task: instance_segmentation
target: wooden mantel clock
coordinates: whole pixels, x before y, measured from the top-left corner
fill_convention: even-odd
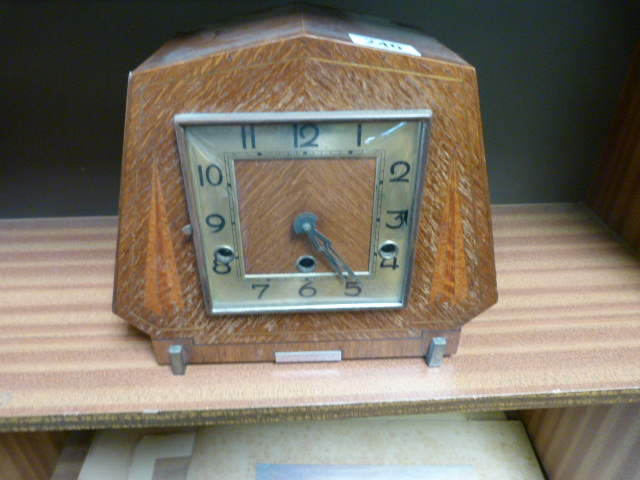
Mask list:
[[[175,373],[183,373],[186,364],[212,362],[314,361],[368,358],[427,356],[431,365],[437,365],[443,356],[455,353],[462,325],[497,301],[488,190],[476,75],[473,67],[434,40],[415,31],[308,8],[293,8],[177,38],[158,51],[129,76],[114,303],[115,313],[151,337],[159,364],[172,364]]]

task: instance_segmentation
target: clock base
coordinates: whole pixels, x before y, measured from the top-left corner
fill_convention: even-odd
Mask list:
[[[193,339],[156,339],[152,341],[158,363],[172,366],[174,373],[179,374],[179,365],[205,363],[276,362],[279,354],[295,352],[300,354],[300,362],[323,361],[336,361],[335,357],[328,359],[319,357],[315,360],[301,353],[340,352],[340,360],[384,358],[419,357],[427,358],[427,363],[432,367],[438,366],[438,359],[455,354],[459,345],[460,329],[450,331],[433,331],[423,332],[415,338],[391,339],[375,341],[341,341],[253,344],[206,345],[194,343]]]

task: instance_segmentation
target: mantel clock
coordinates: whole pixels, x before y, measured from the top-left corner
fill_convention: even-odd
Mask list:
[[[427,356],[432,366],[456,351],[462,325],[497,301],[488,191],[475,69],[436,41],[417,32],[346,15],[303,8],[292,8],[176,38],[130,74],[121,190],[114,312],[151,337],[159,363],[171,363],[175,373],[183,373],[188,362],[327,361],[344,359]]]

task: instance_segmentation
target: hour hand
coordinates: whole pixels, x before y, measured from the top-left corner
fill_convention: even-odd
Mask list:
[[[333,247],[331,241],[325,236],[317,230],[316,225],[318,218],[315,214],[306,212],[299,215],[294,222],[294,231],[298,234],[307,234],[315,248],[324,255],[338,274],[346,280],[353,279],[359,283],[362,283],[349,266]]]

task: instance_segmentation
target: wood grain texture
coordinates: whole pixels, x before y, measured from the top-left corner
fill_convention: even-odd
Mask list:
[[[170,339],[185,346],[190,361],[272,361],[274,352],[336,346],[353,358],[410,356],[425,355],[431,337],[444,334],[451,339],[448,352],[454,354],[461,326],[497,301],[488,190],[475,70],[435,41],[413,31],[314,12],[294,11],[269,19],[262,19],[174,40],[132,73],[129,85],[120,209],[120,230],[113,311],[156,340],[159,359],[165,362],[166,352],[160,351]],[[174,114],[186,112],[261,112],[424,109],[434,110],[430,150],[409,307],[401,310],[336,312],[332,313],[209,317],[205,311],[193,246],[180,231],[189,222],[173,126]],[[154,248],[148,241],[152,232],[166,230],[171,240],[164,251],[174,252],[180,293],[186,309],[156,307],[161,301],[145,303],[147,275],[153,273],[145,262]],[[351,32],[408,43],[421,51],[422,58],[353,45],[348,37]],[[151,212],[159,197],[150,180],[157,169],[162,191],[167,224],[158,225],[158,215]]]
[[[47,480],[51,477],[65,442],[65,433],[47,432],[26,433],[18,432],[16,433],[0,433],[0,470],[3,480]]]
[[[538,456],[550,480],[580,480],[585,479],[636,480],[640,478],[640,457],[637,452],[640,445],[640,403],[625,405],[614,405],[535,410],[523,412],[523,420]]]
[[[429,369],[421,358],[344,361],[340,363],[277,365],[273,363],[190,365],[184,377],[173,376],[168,366],[157,366],[150,339],[110,312],[117,228],[116,218],[0,220],[0,430],[60,429],[211,424],[453,411],[502,410],[640,401],[640,260],[584,207],[570,205],[538,206],[494,207],[493,215],[500,302],[464,326],[457,354],[445,360],[441,368]]]
[[[50,480],[78,480],[84,462],[91,446],[94,432],[88,431],[79,431],[75,432],[69,432],[65,435],[66,441]]]
[[[458,183],[455,169],[452,169],[449,184],[449,196],[446,201],[445,209],[440,227],[440,237],[438,245],[438,255],[430,295],[431,302],[450,302],[454,305],[467,298],[469,285],[467,276],[466,259],[464,253],[464,234],[462,226],[462,217],[459,211],[460,205],[458,191],[456,187]]]
[[[184,301],[179,283],[178,269],[168,227],[166,210],[160,182],[158,178],[157,170],[152,168],[152,192],[146,250],[144,301],[147,308],[157,314],[162,314],[163,310],[177,309],[181,312],[185,310]]]
[[[633,59],[598,163],[588,198],[589,205],[618,233],[638,250],[640,250],[640,45],[639,43]]]
[[[245,270],[248,274],[297,273],[296,263],[298,258],[312,252],[318,261],[318,271],[332,272],[331,264],[312,248],[308,236],[296,234],[292,228],[297,215],[310,211],[319,217],[318,230],[332,241],[345,261],[355,271],[368,271],[376,175],[376,158],[337,159],[309,159],[303,160],[235,161],[235,169],[245,264]]]

